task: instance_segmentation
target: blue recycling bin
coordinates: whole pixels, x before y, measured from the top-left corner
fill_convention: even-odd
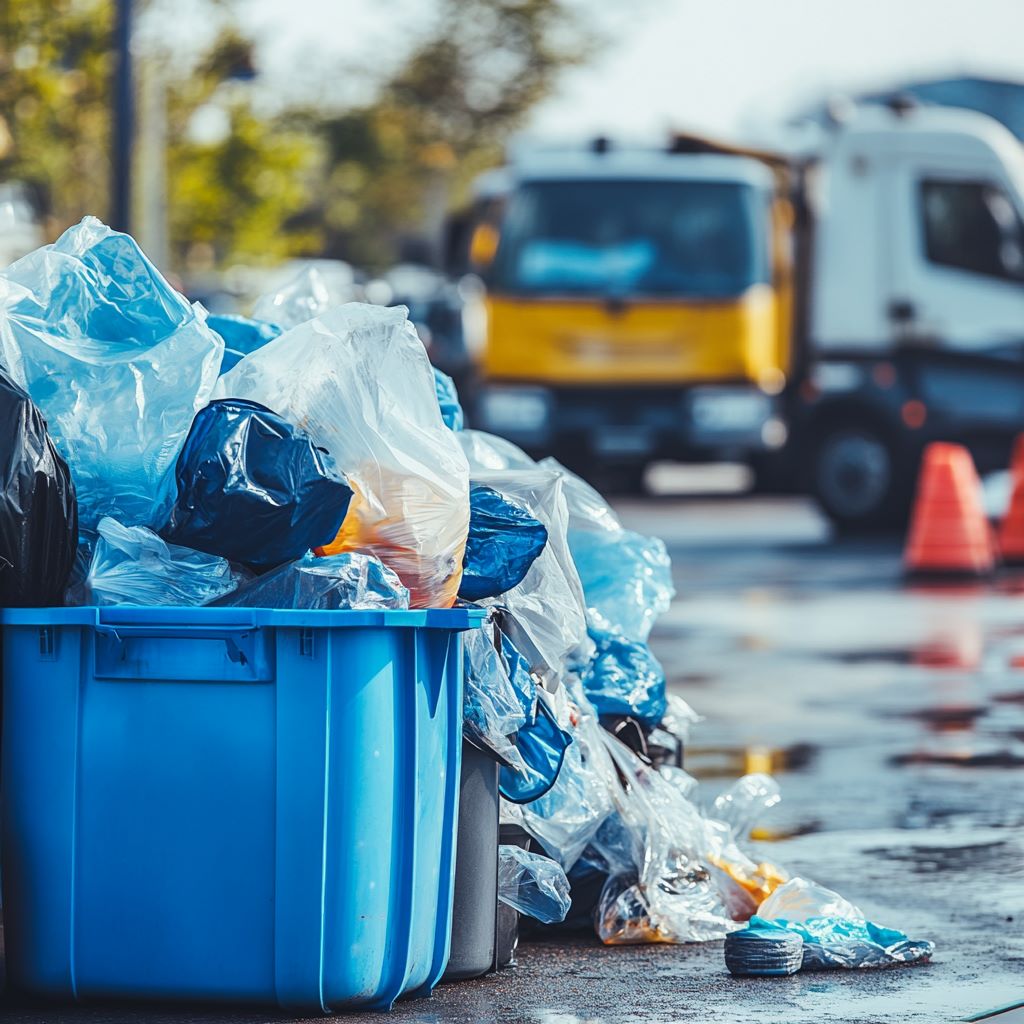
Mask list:
[[[400,995],[428,993],[444,972],[449,951],[461,743],[462,687],[461,631],[479,626],[483,614],[475,609],[408,611],[303,611],[226,608],[114,608],[10,609],[0,612],[3,640],[2,838],[4,922],[8,983],[23,990],[60,998],[144,998],[263,1003],[316,1012],[389,1007]]]

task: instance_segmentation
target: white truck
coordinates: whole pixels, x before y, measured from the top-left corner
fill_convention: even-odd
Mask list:
[[[901,105],[858,109],[848,121],[834,126],[815,157],[787,165],[796,212],[792,237],[796,248],[794,358],[789,387],[787,466],[839,526],[869,527],[894,521],[907,513],[923,445],[937,439],[966,443],[983,471],[1007,466],[1014,437],[1024,430],[1024,149],[1013,135],[993,119],[973,111]]]

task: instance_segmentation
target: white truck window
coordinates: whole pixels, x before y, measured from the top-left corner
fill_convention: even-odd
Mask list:
[[[920,198],[926,257],[930,263],[983,275],[1018,281],[1024,280],[1024,226],[1011,200],[1001,187],[991,182],[924,179],[920,183]]]

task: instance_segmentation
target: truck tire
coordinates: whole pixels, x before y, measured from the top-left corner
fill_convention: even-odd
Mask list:
[[[906,483],[894,445],[880,430],[863,424],[835,423],[824,428],[812,447],[808,467],[810,474],[809,489],[823,511],[838,528],[852,533],[899,527],[906,514]]]

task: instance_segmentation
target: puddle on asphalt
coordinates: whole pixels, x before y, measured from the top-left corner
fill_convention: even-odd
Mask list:
[[[889,763],[896,767],[921,766],[931,765],[973,769],[1002,768],[1017,768],[1024,767],[1024,754],[1005,750],[992,751],[916,751],[895,755],[891,758]]]
[[[969,873],[982,867],[994,865],[1012,872],[1010,844],[1005,841],[998,841],[958,846],[938,846],[916,845],[893,849],[885,848],[866,849],[865,855],[907,864],[910,871],[916,874],[935,874],[947,872]]]
[[[938,733],[965,731],[971,730],[979,719],[989,714],[991,709],[983,705],[966,705],[962,706],[944,706],[893,711],[883,710],[876,712],[879,718],[895,718],[920,722],[930,730]]]

